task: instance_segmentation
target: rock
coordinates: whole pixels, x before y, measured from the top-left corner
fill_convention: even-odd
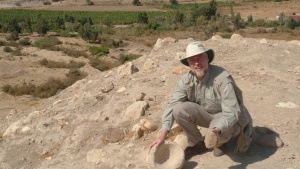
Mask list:
[[[289,102],[281,102],[275,105],[276,107],[285,108],[294,108],[298,107],[295,103]]]
[[[118,67],[117,72],[119,78],[123,78],[139,71],[132,62],[128,62]]]
[[[103,93],[107,93],[111,91],[114,87],[114,84],[113,83],[109,83],[105,85],[101,90]]]
[[[293,44],[300,46],[300,41],[298,40],[293,40],[288,43]]]
[[[3,137],[7,137],[13,135],[20,129],[22,125],[20,121],[21,120],[17,121],[9,126],[3,134]]]
[[[185,52],[178,52],[177,54],[176,52],[176,56],[175,59],[180,60],[185,57]]]
[[[155,124],[149,120],[147,119],[141,119],[140,121],[140,125],[141,125],[143,130],[146,131],[153,131],[157,130],[158,126],[159,125]]]
[[[176,39],[169,37],[162,39],[158,38],[158,39],[156,43],[153,48],[153,51],[157,51],[163,48],[163,46],[164,46],[169,43],[175,43]]]
[[[276,135],[278,134],[262,134],[264,135],[259,135],[256,139],[255,143],[262,146],[271,147],[275,147],[279,148],[283,146],[284,144],[282,140]]]
[[[224,39],[219,35],[216,35],[212,36],[211,40],[215,40]]]
[[[144,133],[143,129],[142,131],[142,126],[138,123],[139,124],[135,124],[132,128],[131,132],[135,133],[134,134],[134,139],[137,139],[142,137]]]
[[[94,149],[92,150],[91,150],[88,152],[86,158],[88,163],[89,162],[94,163],[96,164],[100,164],[98,163],[103,162],[106,156],[105,151],[104,153],[102,149]]]
[[[188,148],[188,143],[186,135],[182,132],[183,133],[181,133],[175,137],[174,141],[173,142],[178,144],[179,145],[184,149],[186,149],[187,146]]]
[[[262,39],[258,42],[262,44],[267,44],[269,42],[267,40],[263,38],[264,39]]]
[[[242,39],[244,37],[242,35],[238,34],[232,34],[231,38],[229,39]]]
[[[158,66],[158,64],[152,60],[153,59],[148,58],[143,65],[143,70],[150,71],[154,71]]]
[[[26,133],[30,131],[32,129],[30,127],[26,126],[22,128],[21,131],[22,133]]]
[[[145,114],[145,110],[149,107],[148,103],[144,101],[139,101],[135,102],[127,108],[125,114],[127,118],[134,119],[138,119],[139,117],[144,115]]]
[[[141,94],[136,98],[136,101],[143,101],[146,94],[142,92],[143,93],[139,93]]]
[[[181,127],[177,124],[176,123],[172,125],[170,132],[171,133],[174,135],[175,135],[182,132],[183,131]]]
[[[117,128],[113,128],[111,127],[106,130],[105,139],[106,140],[113,143],[117,142],[123,139],[124,138],[124,134],[122,130]]]
[[[119,93],[123,92],[127,89],[124,87],[119,88],[116,92]]]

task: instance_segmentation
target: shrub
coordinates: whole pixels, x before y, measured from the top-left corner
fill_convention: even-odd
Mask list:
[[[58,91],[66,88],[74,83],[78,80],[82,79],[88,75],[78,70],[71,70],[65,75],[67,76],[65,79],[51,78],[46,82],[45,83],[38,86],[36,86],[30,83],[29,84],[25,84],[13,86],[9,85],[5,85],[2,87],[2,91],[9,94],[17,96],[26,95],[31,95],[35,97],[44,98],[50,97],[56,94],[57,92]]]
[[[60,51],[61,51],[69,56],[77,58],[82,56],[86,58],[88,57],[88,54],[83,51],[81,51],[73,49],[66,48],[62,47],[58,47],[57,50]]]
[[[258,19],[254,21],[254,25],[257,26],[264,26],[266,23],[267,22],[263,19]]]
[[[89,52],[90,51],[92,55],[96,55],[101,56],[109,54],[109,49],[105,47],[90,46],[92,47],[89,48]]]
[[[140,57],[142,56],[140,55],[130,54],[128,55],[120,54],[119,59],[117,60],[119,60],[121,64],[123,64],[127,61],[131,61],[139,58]]]
[[[49,49],[49,48],[54,46],[57,45],[62,44],[62,42],[56,37],[48,36],[50,37],[45,37],[40,39],[37,41],[35,41],[34,46],[35,46],[41,49]]]
[[[143,4],[138,0],[133,0],[132,3],[134,6],[141,6]]]
[[[6,52],[12,52],[13,50],[8,46],[6,46],[2,49]]]
[[[6,42],[1,40],[0,41],[0,46],[5,46]]]
[[[247,22],[249,23],[253,22],[253,16],[251,15],[250,14],[247,18]]]
[[[10,33],[10,35],[5,37],[6,39],[6,40],[10,41],[14,41],[19,39],[19,33],[16,31],[14,31]]]
[[[42,18],[38,18],[36,26],[36,30],[39,35],[46,35],[49,29],[48,22],[46,19]]]
[[[18,42],[23,46],[27,46],[31,45],[30,38],[28,37],[26,37],[22,39]]]
[[[86,0],[87,4],[90,5],[95,5],[93,4],[95,3],[90,0]]]
[[[46,59],[43,59],[39,61],[40,64],[47,67],[48,68],[80,68],[84,66],[86,64],[83,62],[70,61],[69,63],[64,62],[50,61]]]
[[[221,37],[226,39],[230,39],[232,35],[233,34],[222,34]]]
[[[43,4],[46,5],[51,5],[51,2],[49,1],[44,1]]]
[[[143,23],[147,24],[148,22],[148,17],[146,12],[139,12],[138,17],[138,21],[139,23]]]
[[[111,39],[109,37],[105,37],[100,39],[100,43],[103,47],[116,48],[126,46],[129,44],[127,43],[125,43],[121,40],[115,41],[117,40]]]
[[[22,54],[20,49],[16,49],[18,50],[14,50],[13,49],[12,54],[16,56],[21,56]]]
[[[176,0],[170,0],[170,3],[173,5],[178,5],[178,1]]]
[[[119,62],[113,61],[109,61],[104,59],[98,58],[91,58],[93,57],[89,58],[90,62],[89,62],[91,66],[101,71],[103,71],[111,69],[120,65]]]
[[[183,23],[184,21],[184,13],[178,10],[177,9],[174,17],[174,22],[177,23]]]

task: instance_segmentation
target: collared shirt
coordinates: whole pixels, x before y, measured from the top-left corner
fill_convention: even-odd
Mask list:
[[[208,71],[202,80],[198,81],[195,75],[191,71],[182,76],[182,77],[178,83],[175,92],[173,93],[173,97],[171,101],[163,113],[162,118],[162,130],[170,130],[173,123],[173,119],[172,112],[174,106],[178,103],[188,101],[197,103],[205,109],[208,113],[213,114],[222,113],[222,117],[218,124],[217,123],[215,127],[219,128],[222,132],[231,127],[237,122],[241,113],[240,105],[235,92],[234,87],[234,81],[230,79],[231,75],[224,69],[220,67],[209,64]]]

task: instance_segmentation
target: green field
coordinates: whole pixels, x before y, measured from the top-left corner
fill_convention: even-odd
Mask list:
[[[32,22],[36,21],[39,16],[48,20],[54,20],[59,16],[63,17],[68,16],[72,16],[77,19],[83,18],[83,17],[92,19],[94,23],[102,23],[106,21],[110,21],[113,24],[129,24],[136,23],[138,19],[138,14],[141,12],[127,11],[108,11],[110,12],[104,11],[60,11],[38,10],[15,9],[14,9],[2,10],[4,9],[0,10],[0,23],[6,23],[12,19],[15,18],[21,19],[25,19],[30,18]],[[168,19],[175,13],[170,11],[171,12],[146,12],[148,17],[149,17],[149,20],[154,19],[158,17],[162,17]]]

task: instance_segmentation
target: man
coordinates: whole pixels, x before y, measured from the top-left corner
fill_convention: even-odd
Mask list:
[[[171,101],[163,113],[162,118],[162,131],[159,137],[149,145],[149,151],[154,145],[158,146],[162,144],[171,128],[174,119],[183,130],[187,136],[188,146],[185,150],[186,160],[208,149],[213,149],[214,156],[222,156],[225,152],[225,145],[233,136],[238,138],[235,148],[235,152],[241,153],[246,152],[252,139],[252,119],[243,103],[242,92],[237,86],[229,72],[220,67],[210,64],[214,58],[214,53],[212,49],[206,50],[204,46],[199,42],[191,42],[186,49],[186,56],[180,61],[185,65],[190,67],[190,71],[181,78],[174,93]],[[196,126],[208,128],[207,132],[204,139]]]

